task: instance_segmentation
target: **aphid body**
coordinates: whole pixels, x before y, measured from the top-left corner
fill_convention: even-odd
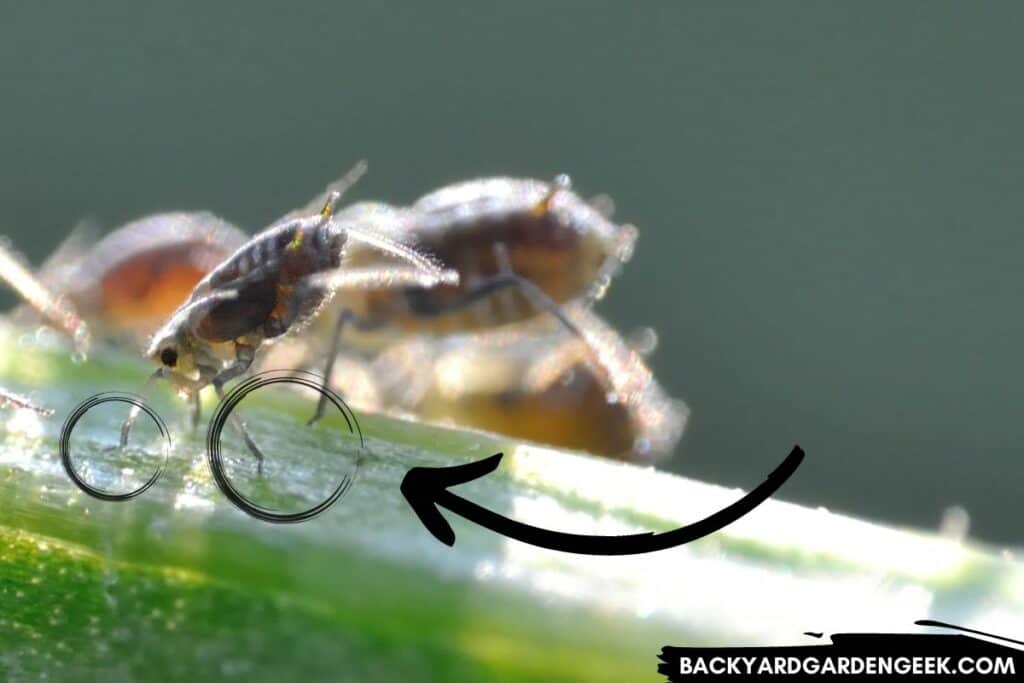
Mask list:
[[[246,241],[245,233],[209,212],[175,212],[151,215],[126,224],[96,242],[85,228],[76,229],[35,274],[9,253],[6,260],[0,258],[0,275],[22,294],[32,310],[75,337],[81,337],[89,330],[104,337],[140,339],[148,336],[180,305],[203,276]],[[29,315],[28,311],[19,311],[20,318]]]
[[[211,383],[218,387],[248,370],[259,348],[268,342],[301,329],[317,315],[336,289],[331,275],[340,269],[350,241],[369,244],[411,264],[422,283],[441,282],[453,276],[407,246],[355,226],[343,226],[332,213],[341,192],[335,191],[319,214],[296,218],[286,218],[255,236],[204,277],[190,295],[154,335],[146,354],[162,367],[158,372],[191,393]]]
[[[216,266],[248,240],[246,234],[229,223],[208,212],[154,214],[127,224],[103,238],[68,271],[61,289],[92,326],[107,330],[111,333],[135,336],[151,334],[188,296],[197,283]]]
[[[422,197],[410,207],[399,209],[376,203],[355,204],[341,213],[346,222],[371,224],[380,231],[403,241],[411,241],[459,274],[458,283],[425,288],[413,285],[401,288],[341,291],[337,305],[346,307],[367,327],[387,325],[408,333],[440,334],[473,331],[521,322],[570,301],[599,299],[618,268],[630,258],[636,237],[634,226],[614,224],[601,210],[573,193],[565,175],[553,182],[502,177],[473,180],[444,187]],[[372,267],[381,257],[366,250],[355,250],[350,259],[351,268]]]
[[[199,280],[216,265],[247,240],[240,230],[209,212],[174,212],[148,216],[128,223],[95,242],[90,229],[79,227],[57,248],[38,273],[34,273],[13,251],[0,244],[0,276],[25,299],[27,306],[15,312],[15,318],[40,317],[70,335],[79,357],[85,358],[95,332],[108,339],[139,341],[151,334],[188,295]],[[48,412],[0,388],[0,406],[18,406],[32,408],[44,414]]]
[[[670,454],[682,435],[690,411],[683,402],[668,396],[655,379],[640,354],[628,346],[614,330],[588,310],[570,306],[565,311],[584,335],[583,340],[560,329],[535,331],[522,328],[440,338],[412,337],[385,350],[371,364],[372,385],[354,397],[381,409],[401,412],[434,422],[446,422],[625,460],[648,462]],[[351,376],[350,364],[343,366]]]
[[[346,233],[334,229],[331,223],[318,216],[314,218],[297,219],[275,226],[257,235],[210,272],[196,285],[190,295],[153,337],[146,354],[167,369],[167,374],[183,387],[200,388],[210,383],[229,361],[246,367],[263,342],[297,329],[317,312],[329,295],[328,289],[309,282],[309,276],[340,268]]]

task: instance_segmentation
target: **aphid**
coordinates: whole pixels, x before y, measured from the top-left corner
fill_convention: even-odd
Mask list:
[[[53,410],[38,405],[26,398],[0,387],[0,408],[7,408],[28,409],[48,417],[53,414]]]
[[[198,281],[248,239],[242,231],[209,212],[176,212],[147,216],[116,229],[90,247],[82,245],[89,237],[77,230],[41,268],[37,278],[26,271],[15,274],[4,268],[6,279],[22,291],[30,305],[50,320],[57,318],[61,328],[68,330],[70,319],[108,338],[141,340],[151,334],[189,294]],[[25,289],[60,293],[56,296],[27,295]],[[60,312],[58,303],[66,309]]]
[[[360,164],[330,192],[321,212],[310,216],[283,219],[255,236],[203,278],[189,296],[154,335],[145,355],[160,366],[150,379],[166,378],[183,393],[195,397],[200,389],[211,384],[221,396],[225,383],[245,373],[266,344],[303,328],[333,295],[337,283],[330,275],[339,270],[351,244],[364,244],[401,260],[407,265],[380,270],[381,277],[373,286],[388,286],[391,278],[403,283],[414,282],[423,287],[454,281],[457,275],[405,244],[361,226],[342,224],[333,214],[341,193],[359,177],[366,166]],[[262,456],[238,422],[248,446],[262,465]],[[134,414],[122,429],[122,443],[126,442]]]
[[[354,403],[370,403],[373,407],[404,412],[429,421],[446,422],[625,460],[648,462],[671,453],[681,436],[689,413],[684,403],[666,396],[639,353],[628,346],[616,332],[583,306],[566,306],[566,313],[583,333],[583,340],[558,329],[533,333],[523,328],[438,338],[421,336],[403,341],[380,354],[371,364],[372,385],[353,397]]]
[[[348,309],[357,328],[391,327],[409,333],[440,334],[488,329],[504,324],[521,322],[547,312],[559,318],[559,305],[576,300],[591,302],[601,297],[615,273],[631,256],[637,233],[633,225],[615,225],[601,210],[606,201],[596,208],[571,191],[568,176],[559,176],[552,184],[532,179],[488,178],[453,184],[426,195],[404,210],[377,203],[355,204],[339,214],[344,221],[373,225],[379,231],[402,241],[413,242],[460,274],[458,283],[425,288],[413,285],[383,289],[341,291],[336,306]],[[363,267],[374,270],[381,258],[364,250],[354,250],[344,277],[355,278]]]

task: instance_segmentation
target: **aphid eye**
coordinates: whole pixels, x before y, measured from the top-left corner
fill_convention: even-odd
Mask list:
[[[166,348],[161,351],[160,359],[163,364],[168,367],[173,367],[176,365],[178,358],[178,352],[172,348]]]

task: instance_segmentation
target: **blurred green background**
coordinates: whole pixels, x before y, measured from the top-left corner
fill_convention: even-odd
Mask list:
[[[693,406],[691,427],[668,469],[727,485],[752,486],[799,441],[811,457],[785,489],[783,498],[880,520],[934,528],[948,505],[964,505],[980,538],[1020,544],[1024,372],[1019,361],[1024,333],[1019,307],[1024,223],[1024,88],[1024,6],[1008,3],[507,3],[394,5],[131,2],[98,3],[0,3],[0,230],[37,264],[83,216],[109,227],[156,210],[210,208],[252,231],[301,202],[364,156],[372,172],[351,196],[403,203],[447,182],[491,173],[547,177],[568,171],[582,194],[611,193],[621,218],[642,229],[636,255],[601,308],[621,329],[653,325],[662,342],[652,362],[664,386]]]

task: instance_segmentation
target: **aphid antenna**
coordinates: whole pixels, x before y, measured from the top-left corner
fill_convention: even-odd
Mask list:
[[[442,265],[430,256],[417,250],[412,246],[385,235],[369,226],[346,225],[342,226],[334,225],[338,229],[343,230],[349,238],[407,262],[435,279],[432,284],[451,283],[451,272],[444,269]],[[361,160],[341,178],[328,186],[326,199],[319,213],[324,220],[332,221],[338,203],[348,189],[352,187],[367,171],[368,166],[366,160]]]
[[[365,175],[368,169],[368,164],[365,159],[361,159],[344,175],[339,179],[328,185],[326,189],[327,195],[327,200],[321,212],[324,217],[328,217],[332,214],[337,203],[346,193],[352,187]]]
[[[0,241],[0,277],[7,283],[44,317],[71,337],[78,357],[85,358],[89,349],[91,338],[88,327],[65,297],[55,295],[38,279],[15,253]]]
[[[427,273],[416,267],[393,266],[395,267],[371,267],[342,269],[326,274],[322,274],[309,278],[312,284],[332,290],[362,290],[385,289],[404,287],[418,287],[429,288],[444,284],[449,285],[458,285],[459,275],[457,271],[450,269],[443,269],[440,274]]]
[[[419,251],[410,245],[387,236],[367,226],[360,226],[350,225],[341,227],[351,239],[398,258],[406,262],[424,273],[432,276],[438,281],[434,284],[444,283],[453,284],[457,283],[457,272],[455,276],[455,283],[451,282],[451,271],[444,268],[441,263],[431,256]]]

